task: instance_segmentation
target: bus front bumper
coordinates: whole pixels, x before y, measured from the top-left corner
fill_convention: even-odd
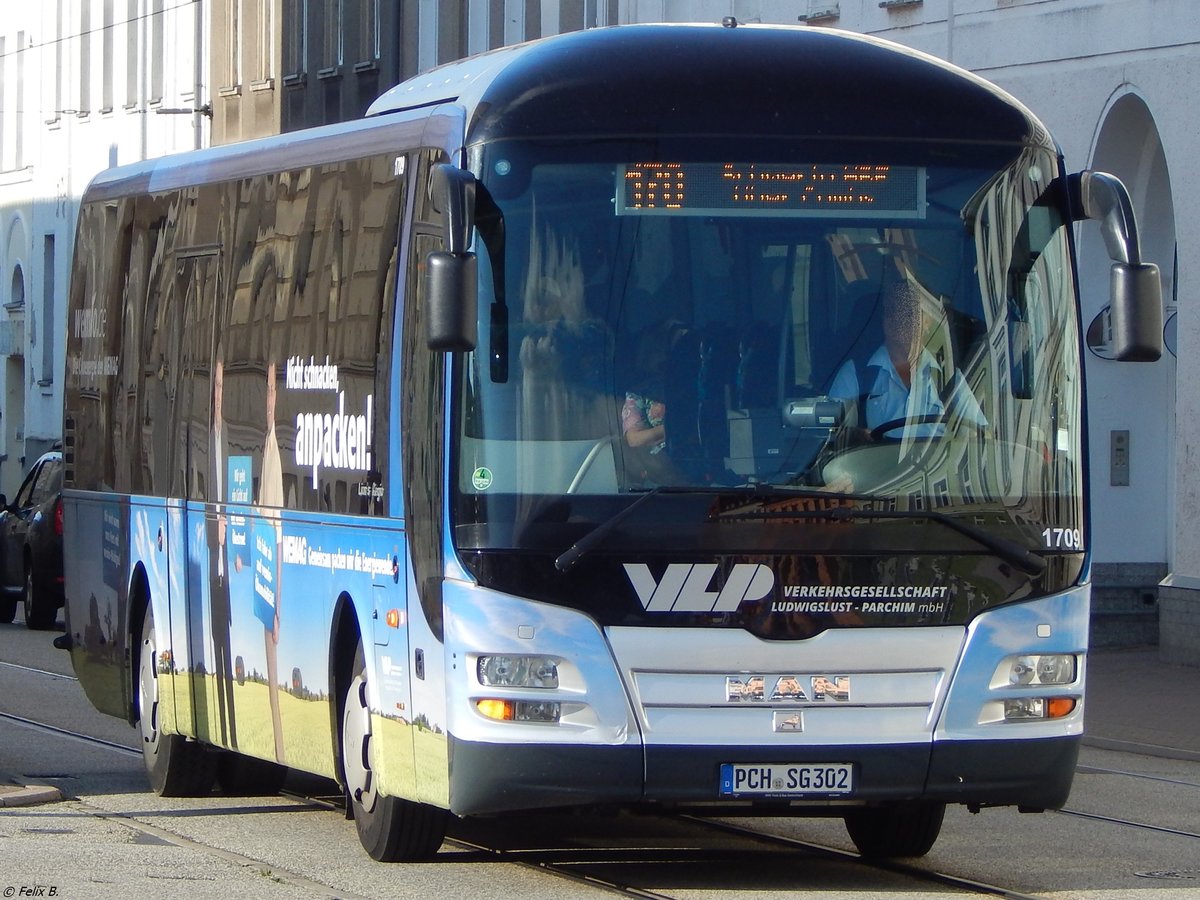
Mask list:
[[[632,744],[618,746],[484,743],[459,740],[450,735],[450,806],[455,815],[478,815],[536,809],[616,806],[625,807],[695,808],[711,813],[741,814],[747,807],[779,810],[779,814],[822,814],[834,809],[894,801],[919,800],[983,806],[1017,806],[1027,809],[1055,809],[1067,802],[1081,738],[1074,736],[1023,740],[969,741],[846,747],[653,746],[645,748]],[[845,795],[723,798],[720,792],[721,766],[728,763],[778,764],[849,763],[854,769],[854,791]]]

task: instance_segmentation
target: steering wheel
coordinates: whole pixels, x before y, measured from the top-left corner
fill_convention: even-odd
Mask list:
[[[910,417],[894,419],[883,423],[871,429],[869,436],[872,441],[880,441],[885,439],[885,435],[898,428],[924,424],[944,424],[944,416],[940,414],[924,414]],[[899,438],[891,438],[888,440],[899,440]]]

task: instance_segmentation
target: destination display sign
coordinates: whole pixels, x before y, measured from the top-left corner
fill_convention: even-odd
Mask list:
[[[617,215],[876,217],[899,218],[925,218],[925,171],[923,167],[864,164],[818,164],[645,162],[619,167],[616,191]]]

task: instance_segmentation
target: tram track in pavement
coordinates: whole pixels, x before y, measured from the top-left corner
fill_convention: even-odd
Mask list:
[[[649,900],[672,900],[674,895],[633,883],[636,879],[619,879],[595,871],[641,864],[650,866],[706,864],[752,865],[759,868],[764,861],[759,855],[748,864],[746,848],[709,849],[692,841],[665,841],[612,845],[577,843],[570,846],[501,846],[480,836],[468,823],[450,829],[445,844],[493,860],[551,875],[572,883],[602,889],[610,893]],[[684,824],[688,827],[737,837],[772,849],[781,867],[794,861],[794,854],[810,864],[813,857],[901,876],[912,881],[1007,900],[1044,900],[1039,896],[898,861],[868,859],[855,852],[704,817],[663,813],[660,818]],[[296,798],[344,813],[344,805],[338,797],[315,797],[296,794]],[[504,820],[512,822],[537,820],[536,814]],[[633,817],[649,821],[656,816]]]
[[[142,754],[138,748],[86,734],[14,714],[0,711],[0,719],[25,728],[65,738],[140,758]]]
[[[468,854],[477,854],[481,861],[501,862],[544,873],[580,885],[624,896],[654,899],[672,896],[635,883],[641,878],[617,878],[605,873],[640,865],[656,867],[722,862],[730,866],[745,864],[746,849],[704,848],[689,841],[646,841],[636,847],[583,841],[564,847],[555,842],[555,846],[506,846],[504,841],[482,840],[470,828],[452,827],[446,844]],[[704,831],[718,832],[773,849],[757,863],[770,859],[779,865],[790,863],[790,852],[885,872],[921,883],[1010,900],[1034,900],[1038,896],[934,870],[903,861],[866,859],[851,850],[704,817],[676,815],[664,817]],[[130,757],[142,756],[138,748],[12,713],[0,712],[0,721],[85,744]],[[1098,823],[1200,841],[1200,833],[1067,807],[1056,814]],[[1113,775],[1200,791],[1200,782],[1111,768],[1080,765],[1080,774]],[[199,847],[203,845],[123,815],[96,809],[95,814],[156,837],[184,842]],[[287,790],[282,795],[294,803],[345,812],[339,795]],[[35,669],[39,673],[63,679],[71,676]],[[5,663],[7,667],[32,668]],[[261,864],[247,857],[245,863]]]
[[[797,862],[810,864],[814,858],[897,875],[903,879],[1008,900],[1036,900],[1036,896],[902,862],[866,859],[848,850],[721,821],[685,815],[662,816],[702,832],[724,834],[767,849],[764,856],[745,847],[713,848],[696,841],[657,839],[638,842],[637,846],[601,841],[577,841],[566,847],[552,840],[553,846],[516,846],[487,837],[488,828],[472,828],[470,823],[455,823],[446,839],[447,845],[485,861],[500,862],[543,873],[577,885],[644,900],[670,900],[672,895],[637,884],[645,878],[613,877],[612,871],[644,866],[657,869],[703,865],[750,866],[760,871],[768,861],[782,868]],[[130,757],[141,757],[140,749],[26,717],[0,712],[0,720]],[[94,814],[155,838],[203,850],[208,846],[131,817],[95,808]],[[285,789],[281,796],[299,805],[321,807],[344,814],[344,806],[339,795]],[[264,866],[263,861],[237,856],[245,864]],[[296,874],[296,884],[308,882],[302,875]],[[654,817],[633,817],[647,822]],[[523,820],[536,821],[536,815]]]
[[[743,826],[703,819],[693,819],[701,824],[750,837],[756,840],[799,848],[823,857],[856,863],[866,867],[908,876],[919,881],[1009,900],[1043,900],[1040,896],[1025,893],[1001,886],[927,869],[917,865],[896,860],[879,860],[867,858],[858,853],[824,844],[747,828]]]
[[[898,876],[905,881],[953,889],[975,895],[1017,900],[1044,900],[1039,896],[898,862],[869,860],[856,853],[814,842],[797,839],[702,818],[677,816],[664,816],[710,832],[718,832],[769,848],[765,855],[740,846],[715,851],[690,842],[669,842],[665,845],[611,847],[578,845],[567,848],[508,849],[454,835],[446,839],[450,845],[487,854],[499,861],[545,872],[572,882],[604,889],[622,896],[668,900],[678,895],[631,883],[648,879],[616,879],[601,872],[638,863],[649,867],[707,865],[727,865],[731,874],[741,866],[761,877],[761,870],[771,862],[779,871],[802,863],[810,873],[814,858]],[[755,889],[753,880],[745,882],[745,890],[778,890],[786,887],[762,885]],[[686,888],[687,893],[705,890],[702,877]],[[888,892],[904,891],[903,884],[893,884]],[[802,895],[808,889],[798,884],[793,889]],[[852,889],[852,882],[843,882],[844,888]],[[879,890],[864,884],[861,890]]]
[[[1093,775],[1116,775],[1135,779],[1193,788],[1200,789],[1200,782],[1120,769],[1081,764],[1076,767],[1076,774]]]
[[[1098,822],[1171,836],[1200,840],[1200,832],[1132,820],[1127,818],[1084,811],[1066,806],[1053,812],[1059,815]],[[1114,776],[1169,786],[1173,788],[1192,789],[1200,792],[1200,782],[1161,775],[1106,767],[1087,765],[1079,765],[1076,770],[1078,774]]]
[[[0,661],[0,667],[25,672],[53,677],[75,682],[79,681],[76,676],[69,674],[11,662],[4,661]]]

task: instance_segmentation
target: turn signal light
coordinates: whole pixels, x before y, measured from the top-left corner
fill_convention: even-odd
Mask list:
[[[1063,718],[1073,712],[1077,704],[1077,699],[1070,697],[1028,697],[1004,700],[1004,717],[1006,721],[1014,721]]]
[[[1065,697],[1048,698],[1046,705],[1047,711],[1047,718],[1051,719],[1064,717],[1070,714],[1076,708],[1077,702],[1075,698]]]
[[[558,723],[561,717],[561,704],[556,702],[536,701],[517,701],[488,698],[476,700],[477,710],[484,716],[492,720],[537,723]]]
[[[515,713],[514,702],[496,699],[481,699],[476,702],[477,708],[481,714],[488,718],[504,721],[510,721],[514,719]]]

